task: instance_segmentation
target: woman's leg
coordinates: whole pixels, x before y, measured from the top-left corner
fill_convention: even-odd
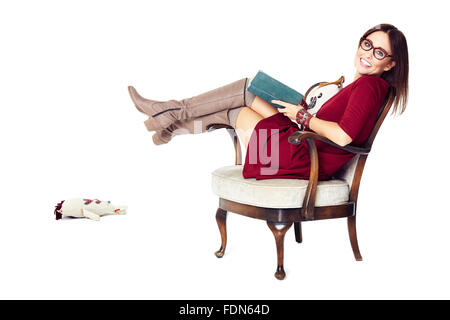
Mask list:
[[[153,140],[156,145],[165,144],[169,142],[174,135],[190,133],[198,133],[205,132],[207,124],[216,123],[222,123],[230,125],[236,129],[240,128],[238,134],[242,143],[244,143],[246,147],[251,136],[253,129],[258,121],[273,115],[279,112],[277,108],[264,100],[254,95],[247,90],[245,90],[245,96],[244,100],[248,107],[246,106],[236,107],[210,114],[182,121],[178,120],[168,127],[162,130],[157,130],[153,136]],[[237,126],[237,119],[241,112],[243,115]],[[200,126],[195,126],[194,122],[201,122]],[[245,110],[243,114],[240,110]]]
[[[271,116],[277,113],[279,113],[279,109],[257,96],[255,96],[250,107],[237,108],[234,110],[229,110],[233,113],[240,112],[236,115],[232,113],[232,119],[235,118],[235,121],[232,121],[232,125],[234,125],[236,131],[241,141],[244,145],[246,150],[252,133],[256,125],[259,121],[263,119]]]
[[[246,90],[247,78],[243,78],[228,84],[200,94],[192,97],[179,100],[158,101],[144,98],[138,93],[134,87],[130,86],[128,88],[129,93],[132,100],[138,110],[148,115],[149,119],[144,122],[150,132],[166,128],[176,121],[181,120],[187,120],[209,114],[219,112],[226,109],[242,106],[246,104]]]
[[[249,107],[242,108],[237,117],[236,122],[235,129],[241,141],[244,145],[246,150],[252,133],[257,123],[264,118],[263,116]]]

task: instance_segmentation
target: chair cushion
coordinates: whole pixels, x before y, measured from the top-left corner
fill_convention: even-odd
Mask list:
[[[245,179],[242,174],[243,165],[233,165],[219,168],[212,172],[212,189],[215,194],[221,198],[245,204],[269,208],[298,208],[302,207],[306,189],[308,184],[308,180],[296,179],[271,179],[257,180],[254,178]],[[336,205],[346,203],[349,198],[349,187],[346,181],[336,179],[325,181],[318,181],[316,197],[316,206],[321,206]]]

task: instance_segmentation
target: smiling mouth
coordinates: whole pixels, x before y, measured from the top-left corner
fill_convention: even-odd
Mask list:
[[[362,58],[360,58],[360,62],[364,67],[368,67],[367,68],[372,66],[371,64]]]

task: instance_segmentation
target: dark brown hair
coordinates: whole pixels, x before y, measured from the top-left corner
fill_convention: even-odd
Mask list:
[[[391,85],[393,96],[393,108],[392,113],[397,113],[402,114],[406,107],[408,96],[408,83],[409,65],[407,41],[403,33],[394,26],[390,24],[380,24],[365,32],[363,36],[364,38],[376,31],[383,31],[388,35],[390,42],[393,57],[391,59],[396,62],[395,66],[388,71],[384,71],[380,76]]]

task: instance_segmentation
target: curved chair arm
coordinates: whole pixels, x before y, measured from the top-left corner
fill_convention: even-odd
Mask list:
[[[303,140],[308,139],[313,139],[318,140],[345,151],[356,154],[369,154],[371,147],[358,147],[349,145],[341,146],[322,136],[314,132],[306,131],[296,131],[288,138],[288,142],[292,144],[296,145],[300,144]]]
[[[314,140],[307,136],[303,136],[303,138],[299,143],[305,139],[309,147],[310,159],[310,175],[308,184],[303,201],[303,205],[301,211],[301,215],[302,219],[307,220],[314,220],[314,214],[316,194],[317,187],[318,181],[319,165],[318,154],[317,148]]]
[[[309,132],[305,131],[297,131],[291,135],[288,139],[289,143],[297,145],[306,140],[309,148],[310,158],[310,175],[309,180],[303,201],[303,205],[301,209],[301,214],[302,220],[314,220],[314,213],[316,194],[318,179],[319,167],[318,154],[316,146],[314,139],[322,136]]]

